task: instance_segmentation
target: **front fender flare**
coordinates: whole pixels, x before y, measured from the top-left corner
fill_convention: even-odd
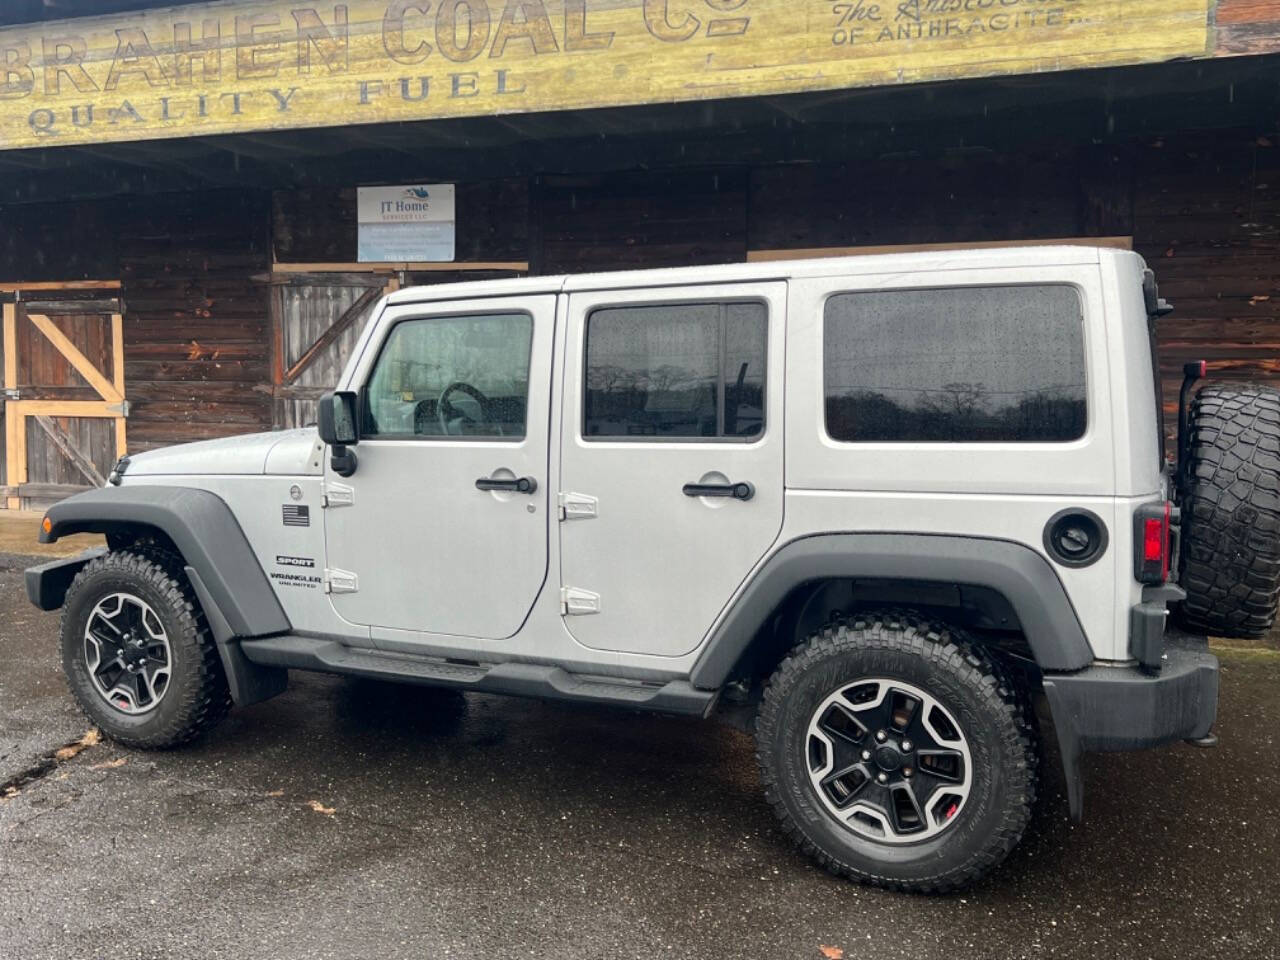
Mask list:
[[[1001,593],[1015,609],[1039,668],[1046,671],[1075,671],[1092,664],[1093,652],[1061,581],[1046,558],[1026,545],[1004,540],[959,536],[898,533],[847,533],[820,535],[793,540],[782,547],[756,572],[717,624],[692,670],[691,683],[701,689],[716,689],[723,685],[767,618],[793,589],[811,581],[833,578],[867,578],[941,582],[987,587]]]
[[[41,531],[40,541],[47,544],[67,535],[86,532],[111,534],[138,528],[153,528],[165,534],[181,552],[186,564],[195,570],[216,611],[206,611],[208,618],[221,617],[234,637],[252,637],[289,631],[291,626],[247,538],[226,502],[210,491],[189,487],[141,484],[99,488],[76,495],[51,506],[46,514],[50,529]]]

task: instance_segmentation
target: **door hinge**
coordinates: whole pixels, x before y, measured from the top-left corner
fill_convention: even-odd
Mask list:
[[[324,485],[322,496],[322,507],[333,507],[350,506],[354,504],[355,489],[348,485],[336,482],[329,482]]]
[[[558,511],[559,519],[563,521],[568,520],[591,519],[598,515],[598,501],[596,497],[572,492],[560,492],[558,496]]]
[[[352,593],[358,591],[358,578],[355,573],[339,569],[326,568],[324,572],[324,591],[329,594],[342,593]]]
[[[107,412],[118,415],[127,419],[130,414],[130,408],[129,401],[122,400],[118,403],[109,403],[106,407]]]
[[[599,594],[581,588],[571,587],[563,587],[561,591],[561,616],[586,615],[601,613],[601,598]]]

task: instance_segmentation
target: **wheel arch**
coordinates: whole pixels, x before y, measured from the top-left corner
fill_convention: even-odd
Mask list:
[[[1000,628],[1020,630],[1028,653],[1041,671],[1074,671],[1091,664],[1094,654],[1065,589],[1048,560],[1027,545],[1000,539],[911,533],[822,534],[793,540],[782,547],[756,572],[717,624],[690,674],[695,688],[718,689],[753,658],[780,659],[795,636],[817,626],[836,607],[828,595],[845,591],[847,585],[871,586],[878,605],[968,609]],[[856,604],[856,593],[844,593]]]
[[[159,485],[139,485],[94,489],[54,504],[46,513],[47,529],[42,527],[40,541],[46,544],[75,533],[102,533],[113,545],[150,536],[172,544],[186,565],[195,571],[203,589],[201,599],[210,620],[221,617],[234,637],[256,636],[287,631],[291,626],[252,548],[229,506],[213,492],[196,488]]]

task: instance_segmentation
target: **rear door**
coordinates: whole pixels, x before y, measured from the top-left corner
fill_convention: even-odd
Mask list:
[[[785,282],[756,283],[570,294],[568,309],[561,482],[562,607],[568,629],[581,644],[598,649],[665,656],[685,655],[697,646],[726,602],[780,533],[783,516],[783,325],[786,302]]]

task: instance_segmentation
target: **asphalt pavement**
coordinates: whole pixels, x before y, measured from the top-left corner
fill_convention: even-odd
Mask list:
[[[1224,661],[1218,750],[1176,746],[1148,753],[1089,757],[1084,825],[1070,825],[1058,768],[1045,769],[1043,797],[1026,840],[997,873],[964,894],[929,898],[876,891],[833,878],[796,853],[777,829],[761,796],[750,738],[728,727],[694,720],[295,674],[286,695],[239,711],[198,744],[170,752],[144,753],[95,742],[62,682],[56,646],[57,615],[37,612],[22,595],[19,558],[0,559],[0,785],[0,931],[0,958],[343,958],[913,958],[1275,958],[1280,894],[1280,653],[1273,649],[1218,649]]]

